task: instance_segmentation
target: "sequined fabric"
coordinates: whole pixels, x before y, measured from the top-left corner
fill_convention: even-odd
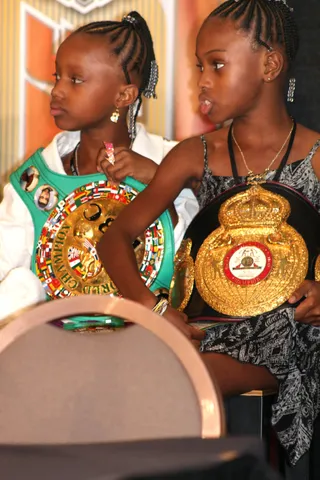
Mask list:
[[[266,367],[279,380],[279,392],[272,409],[272,423],[280,441],[287,452],[290,464],[294,465],[310,446],[313,433],[313,424],[320,411],[320,328],[294,321],[294,309],[287,308],[256,317],[234,324],[221,324],[207,331],[206,337],[201,346],[201,352],[210,352],[225,353],[242,362]],[[320,144],[319,139],[306,158],[292,163],[284,167],[280,177],[280,182],[294,188],[308,199],[320,213],[320,182],[313,169],[312,159]],[[205,138],[201,137],[205,147],[204,174],[197,196],[200,208],[204,207],[219,194],[236,185],[233,177],[214,176],[208,166]],[[266,180],[273,180],[276,171],[270,171]],[[241,184],[246,180],[243,176]]]

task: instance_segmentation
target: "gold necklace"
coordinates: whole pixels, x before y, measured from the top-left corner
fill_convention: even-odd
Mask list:
[[[259,174],[255,174],[252,170],[250,170],[248,166],[243,153],[234,135],[233,126],[231,132],[233,140],[239,151],[242,158],[244,164],[248,172],[247,179],[247,184],[254,184],[261,183],[265,182],[267,174],[269,173],[271,167],[278,158],[288,141],[293,131],[294,127],[294,122],[292,122],[292,126],[289,133],[280,149],[276,155],[268,166],[263,172]]]

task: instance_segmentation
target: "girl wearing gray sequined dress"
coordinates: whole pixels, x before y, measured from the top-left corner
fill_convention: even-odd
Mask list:
[[[231,143],[238,179],[245,181],[248,176],[265,174],[268,181],[279,175],[278,181],[302,194],[320,212],[320,134],[295,123],[288,113],[284,94],[298,49],[299,37],[292,11],[284,0],[228,0],[215,9],[204,22],[197,37],[196,48],[200,110],[215,124],[222,124],[233,118],[232,129],[226,127],[203,136],[186,139],[168,155],[149,186],[117,219],[100,242],[99,252],[111,277],[124,296],[142,303],[151,309],[157,310],[157,300],[142,284],[130,246],[133,239],[162,212],[182,188],[190,186],[194,189],[201,208],[205,207],[219,194],[234,186],[237,180],[231,165],[228,139],[232,133]],[[278,389],[278,397],[273,407],[272,422],[293,465],[310,447],[314,421],[320,409],[320,283],[314,280],[305,280],[292,295],[287,307],[233,324],[222,324],[207,331],[200,348],[207,367],[219,384],[224,395],[233,395],[256,389]],[[200,338],[200,333],[186,323],[184,315],[168,305],[163,315],[192,340]],[[295,85],[291,80],[288,99],[292,101]],[[284,151],[288,156],[284,165]]]

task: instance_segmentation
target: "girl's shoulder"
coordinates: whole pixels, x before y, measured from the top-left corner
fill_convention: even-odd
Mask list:
[[[203,154],[204,148],[203,143],[201,139],[201,135],[195,135],[197,136],[190,137],[179,142],[170,152],[168,157],[172,158],[174,155],[175,161],[183,161],[187,163],[189,162],[194,162],[195,159],[203,158]]]
[[[306,158],[312,151],[312,155],[320,159],[320,133],[304,126],[300,124],[297,125],[297,130],[294,148],[297,150],[295,157],[298,158]]]
[[[178,169],[181,175],[185,175],[186,178],[195,178],[197,179],[202,177],[206,153],[206,137],[199,134],[180,141],[168,154],[163,163],[164,166],[170,169]]]
[[[300,135],[301,142],[306,144],[315,143],[320,139],[320,133],[314,130],[308,128],[301,124],[298,124],[298,131]]]
[[[206,141],[208,146],[212,149],[216,149],[226,145],[228,137],[229,127],[230,129],[229,125],[222,127],[210,132],[205,134],[204,137]]]
[[[186,139],[180,142],[178,146],[180,151],[189,151],[191,156],[195,153],[204,152],[205,147],[206,148],[211,150],[215,150],[221,148],[221,146],[225,146],[227,141],[229,127],[225,127],[206,133],[197,135]]]
[[[297,150],[295,154],[295,158],[302,159],[308,157],[312,163],[314,171],[320,180],[320,133],[304,126],[300,124],[298,124],[295,146]]]

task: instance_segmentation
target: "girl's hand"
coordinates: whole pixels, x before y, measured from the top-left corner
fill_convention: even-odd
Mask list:
[[[163,316],[179,329],[197,348],[199,348],[200,342],[205,336],[205,332],[202,331],[192,326],[188,325],[188,318],[186,314],[179,312],[172,307],[168,306]]]
[[[296,309],[295,314],[295,319],[300,322],[310,324],[316,326],[320,326],[320,282],[313,281],[309,280],[305,280],[302,284],[294,293],[289,300],[289,303],[295,303],[300,300],[304,297],[307,297],[300,304]]]
[[[110,163],[106,154],[106,149],[102,147],[98,153],[97,162],[97,171],[105,174],[110,181],[116,184],[124,180],[128,175],[145,184],[149,184],[156,172],[158,165],[151,160],[124,147],[115,148],[113,154],[114,164]],[[169,208],[169,210],[174,228],[178,222],[178,217],[173,203]]]
[[[107,176],[107,178],[116,183],[122,181],[128,176],[132,177],[147,185],[151,181],[154,176],[158,165],[151,160],[138,154],[127,148],[121,147],[114,148],[114,154],[115,162],[113,166],[106,157],[106,151],[104,147],[102,147],[99,152],[97,158],[97,168],[98,172],[103,173]]]

